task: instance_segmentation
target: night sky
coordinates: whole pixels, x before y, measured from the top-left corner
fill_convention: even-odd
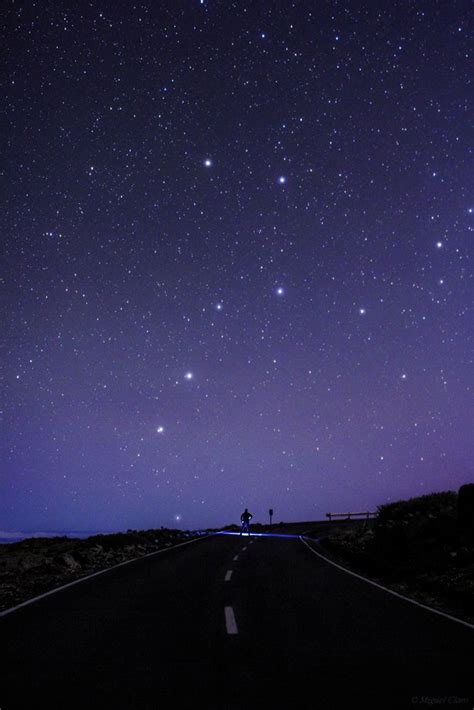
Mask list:
[[[189,529],[237,522],[245,505],[263,523],[273,507],[275,521],[323,519],[327,512],[366,511],[390,501],[458,487],[473,479],[473,273],[474,203],[472,149],[472,4],[466,1],[428,2],[152,0],[8,2],[3,8],[2,101],[3,399],[0,529],[7,530],[117,530],[174,527]]]

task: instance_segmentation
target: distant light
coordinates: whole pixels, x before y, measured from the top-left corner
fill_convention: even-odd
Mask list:
[[[175,514],[174,516],[174,520],[178,522],[182,519],[182,518],[181,514]]]

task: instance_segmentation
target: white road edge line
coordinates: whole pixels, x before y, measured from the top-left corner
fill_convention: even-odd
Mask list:
[[[337,568],[380,589],[422,608],[449,619],[474,630],[474,625],[470,623],[429,606],[423,604],[409,597],[405,596],[378,583],[354,572],[338,564],[316,551],[311,547],[303,536],[300,536],[300,540],[307,546],[310,551],[325,561]]]
[[[227,582],[230,581],[232,574],[232,570],[228,570],[226,573],[225,577],[225,581]]]
[[[203,536],[169,547],[138,557],[125,561],[83,577],[81,577],[66,584],[48,591],[25,601],[15,606],[0,612],[0,618],[1,618],[19,609],[62,590],[80,583],[87,580],[105,573],[117,568],[145,558],[172,550],[182,546],[190,544],[207,538],[213,535],[213,532],[209,535]]]
[[[233,608],[227,605],[224,609],[225,615],[226,629],[228,634],[232,635],[238,634],[238,630],[233,609]]]

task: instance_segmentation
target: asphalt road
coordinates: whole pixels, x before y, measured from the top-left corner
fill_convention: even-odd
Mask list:
[[[473,630],[397,598],[342,571],[315,556],[299,539],[213,536],[114,569],[32,603],[0,619],[1,656],[0,710],[41,707],[54,708],[194,708],[218,709],[237,708],[349,708],[359,704],[364,708],[452,707],[473,710]]]

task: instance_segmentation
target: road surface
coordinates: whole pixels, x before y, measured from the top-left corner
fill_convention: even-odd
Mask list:
[[[67,709],[72,708],[203,708],[207,710],[235,708],[305,708],[332,709],[356,707],[401,709],[431,706],[472,710],[474,690],[471,678],[474,630],[404,601],[338,569],[316,556],[298,539],[215,535],[118,567],[39,600],[0,618],[0,630],[3,652],[0,709],[41,707]]]

